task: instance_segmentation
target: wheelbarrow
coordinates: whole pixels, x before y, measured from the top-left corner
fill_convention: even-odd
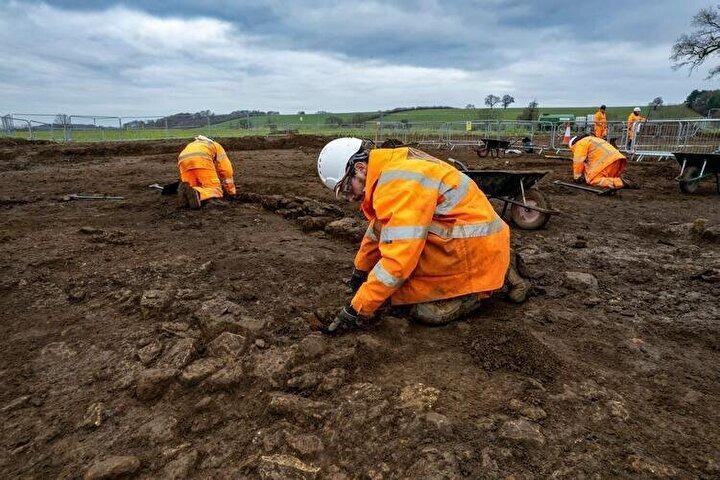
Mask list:
[[[707,178],[715,177],[716,187],[718,194],[720,194],[720,153],[690,153],[676,152],[672,154],[680,166],[680,173],[674,180],[678,182],[681,192],[691,194],[696,192],[701,181]]]
[[[552,215],[562,213],[551,208],[550,203],[542,192],[534,186],[550,171],[514,171],[492,170],[468,170],[463,172],[475,182],[488,198],[503,202],[502,214],[504,218],[510,205],[509,217],[517,227],[527,230],[535,230],[544,227]]]

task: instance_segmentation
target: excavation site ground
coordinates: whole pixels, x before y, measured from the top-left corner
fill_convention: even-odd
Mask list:
[[[518,306],[497,294],[467,319],[437,329],[417,325],[389,310],[365,330],[331,338],[317,331],[351,296],[342,281],[350,275],[357,241],[366,228],[357,207],[334,199],[317,178],[316,158],[327,138],[294,136],[272,139],[252,138],[221,140],[235,165],[240,199],[194,211],[178,209],[175,199],[148,188],[149,183],[170,183],[177,178],[176,157],[184,141],[162,141],[65,145],[11,141],[0,143],[0,319],[0,476],[4,478],[110,478],[347,479],[718,478],[720,474],[720,199],[709,182],[693,195],[681,194],[673,180],[679,169],[672,161],[631,163],[628,171],[643,187],[607,198],[553,186],[554,179],[570,180],[570,161],[527,155],[480,160],[471,150],[429,151],[442,159],[451,156],[479,169],[550,170],[539,186],[561,213],[538,231],[513,230],[512,241],[534,286],[530,299]],[[123,200],[67,200],[70,193],[121,196]]]

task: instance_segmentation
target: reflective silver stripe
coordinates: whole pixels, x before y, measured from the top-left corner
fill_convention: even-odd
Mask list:
[[[217,160],[225,159],[229,157],[226,155],[228,154],[225,153],[221,154],[217,156]]]
[[[211,160],[212,160],[212,156],[206,153],[202,152],[198,152],[194,153],[191,153],[183,154],[178,157],[178,160],[181,161],[187,158],[198,157],[205,158]]]
[[[234,183],[233,179],[224,179],[223,178],[222,183],[228,184],[232,184]]]
[[[377,279],[386,286],[390,288],[396,288],[403,284],[403,280],[392,275],[383,268],[379,261],[372,270],[370,274],[374,274]]]
[[[365,233],[365,237],[377,242],[378,238],[373,228],[373,224],[370,224],[367,229]]]
[[[414,181],[420,183],[424,188],[438,189],[442,186],[445,189],[449,188],[437,180],[428,177],[419,172],[404,170],[387,170],[382,173],[377,183],[378,186],[394,180],[401,180]]]
[[[504,226],[504,222],[498,217],[493,220],[488,222],[484,222],[460,225],[456,225],[450,228],[445,228],[438,224],[434,223],[430,225],[429,232],[444,238],[450,239],[455,238],[468,238],[488,236],[498,232],[502,230]]]
[[[428,230],[428,227],[424,226],[397,226],[389,227],[387,226],[382,229],[379,241],[387,243],[397,240],[422,239],[426,238]]]
[[[471,180],[467,175],[460,173],[460,184],[456,187],[452,187],[447,191],[442,193],[444,201],[436,207],[435,214],[438,215],[444,215],[450,212],[454,208],[467,196]]]

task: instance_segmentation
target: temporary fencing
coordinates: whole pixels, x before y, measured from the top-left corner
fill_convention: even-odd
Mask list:
[[[565,134],[569,127],[571,135],[592,133],[593,125],[583,117],[567,123],[512,120],[397,122],[371,121],[354,124],[293,123],[271,122],[261,125],[251,122],[249,117],[213,124],[209,116],[194,113],[183,116],[179,126],[176,118],[173,125],[169,125],[167,116],[116,116],[12,113],[0,117],[1,135],[37,140],[70,141],[119,141],[188,138],[201,134],[217,137],[256,135],[267,136],[297,133],[330,136],[355,136],[372,139],[379,142],[389,139],[437,148],[481,147],[488,140],[506,140],[511,148],[532,148],[536,151],[552,150],[557,152],[567,149]],[[676,152],[710,153],[720,150],[720,119],[682,119],[678,120],[652,120],[636,124],[631,132],[625,121],[608,121],[608,139],[621,150],[639,160],[650,157],[665,158]]]

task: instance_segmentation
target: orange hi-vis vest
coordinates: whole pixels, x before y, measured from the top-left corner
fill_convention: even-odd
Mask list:
[[[573,154],[573,176],[576,180],[584,173],[586,180],[590,181],[599,174],[607,167],[618,160],[625,160],[625,156],[608,142],[600,138],[589,136],[576,141],[571,148]]]
[[[496,290],[502,287],[509,264],[510,246],[510,229],[497,214],[485,196],[469,177],[448,164],[421,151],[410,148],[376,149],[370,152],[362,210],[370,224],[355,259],[356,269],[370,272],[367,280],[359,289],[351,304],[362,316],[369,316],[389,298],[394,305],[413,304]]]
[[[627,124],[627,139],[634,139],[636,135],[636,130],[637,128],[636,123],[643,122],[647,120],[645,116],[639,115],[635,115],[634,112],[631,112],[628,117]]]
[[[606,137],[608,131],[608,127],[606,114],[602,110],[598,110],[594,115],[594,132],[595,136],[602,138]]]
[[[186,146],[178,156],[178,168],[182,171],[194,169],[210,169],[216,171],[222,185],[223,190],[231,194],[235,194],[235,186],[233,176],[233,167],[223,147],[219,143],[209,139],[197,138]]]

